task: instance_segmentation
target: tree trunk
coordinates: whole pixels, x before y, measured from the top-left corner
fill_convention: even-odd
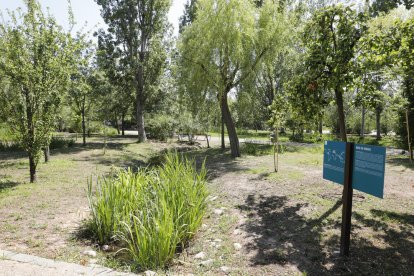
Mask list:
[[[320,135],[323,135],[323,125],[322,116],[319,121],[319,123],[318,130]]]
[[[115,124],[118,136],[120,133],[120,129],[119,124],[118,115],[119,114],[115,113]]]
[[[50,158],[50,149],[49,145],[47,146],[43,149],[45,161],[46,164],[49,160]]]
[[[85,110],[82,110],[82,126],[83,142],[83,146],[86,146],[86,130],[85,115]]]
[[[125,115],[126,114],[122,113],[121,118],[121,124],[122,136],[125,136]]]
[[[136,93],[137,108],[136,113],[137,121],[138,137],[138,141],[141,142],[146,142],[147,138],[146,137],[143,112],[144,110],[144,66],[143,66],[145,59],[145,51],[144,53],[145,48],[144,41],[142,41],[141,44],[141,50],[139,54],[139,58],[140,60],[138,68],[138,71],[136,75],[136,89],[137,95]]]
[[[31,154],[29,152],[29,159],[30,175],[30,183],[32,183],[36,182],[36,166],[35,157]]]
[[[339,123],[340,135],[341,139],[343,142],[347,142],[346,128],[345,119],[344,109],[343,102],[343,97],[342,93],[339,88],[340,87],[336,87],[335,90],[336,103],[337,105]]]
[[[222,112],[221,121],[221,149],[224,150],[225,150],[225,143],[224,126],[224,121],[223,108],[221,105],[221,114]],[[221,104],[222,106],[222,103]]]
[[[380,122],[381,110],[380,108],[376,108],[376,139],[379,140],[381,139],[381,126]]]
[[[361,126],[361,130],[360,137],[364,138],[365,132],[365,113],[366,115],[365,107],[366,106],[362,105],[362,115]]]
[[[234,123],[229,109],[227,97],[227,92],[222,94],[221,99],[221,105],[224,122],[226,125],[227,130],[230,142],[231,154],[233,158],[239,157],[241,156],[240,152],[239,141]]]
[[[406,113],[406,120],[407,136],[408,148],[410,156],[410,162],[414,161],[413,160],[413,150],[411,146],[410,128],[409,121],[409,111],[407,108]]]

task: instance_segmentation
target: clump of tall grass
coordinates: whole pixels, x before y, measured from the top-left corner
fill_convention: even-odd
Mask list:
[[[115,178],[104,179],[97,182],[96,192],[93,192],[91,181],[88,190],[89,204],[92,212],[91,229],[100,243],[115,241],[122,243],[136,265],[146,269],[151,268],[164,267],[172,260],[177,249],[184,246],[188,240],[192,238],[201,224],[202,218],[206,210],[206,171],[204,164],[198,173],[194,162],[171,153],[166,155],[165,163],[159,167],[151,170],[147,169],[134,172],[130,170],[120,171]]]

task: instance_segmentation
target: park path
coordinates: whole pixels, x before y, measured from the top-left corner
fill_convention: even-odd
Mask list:
[[[30,255],[11,252],[9,251],[0,250],[0,276],[12,276],[16,275],[23,276],[41,276],[58,275],[62,276],[93,275],[103,275],[118,276],[137,275],[130,273],[123,273],[114,271],[114,270],[97,265],[87,266],[59,261],[52,260]]]

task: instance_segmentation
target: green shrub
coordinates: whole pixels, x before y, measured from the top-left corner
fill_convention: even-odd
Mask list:
[[[258,156],[264,155],[268,155],[273,153],[273,145],[265,145],[249,143],[244,143],[241,148],[242,153],[244,154]]]
[[[205,185],[206,179],[206,171],[203,164],[200,172],[196,171],[195,162],[180,158],[176,152],[175,154],[166,154],[165,164],[153,170],[143,169],[135,173],[130,170],[119,172],[116,177],[98,180],[96,190],[92,193],[92,183],[89,181],[88,190],[89,205],[92,213],[92,218],[89,224],[90,229],[101,244],[111,241],[122,242],[131,258],[138,267],[147,269],[152,268],[163,267],[169,263],[173,258],[177,248],[185,245],[187,241],[191,239],[200,225],[206,209],[206,201],[207,193]]]
[[[170,117],[165,115],[155,115],[155,116],[147,120],[146,130],[148,134],[148,138],[163,141],[165,141],[173,136],[175,130],[176,124],[173,118]]]
[[[74,138],[62,137],[52,137],[50,145],[50,149],[56,149],[72,147],[75,143],[75,139]]]

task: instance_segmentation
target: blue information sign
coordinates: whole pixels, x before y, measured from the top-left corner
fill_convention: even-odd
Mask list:
[[[380,198],[383,198],[384,183],[385,171],[386,149],[385,147],[374,146],[368,145],[359,144],[355,144],[354,147],[353,173],[352,176],[352,186],[353,188]]]
[[[323,174],[323,178],[334,182],[340,184],[344,185],[345,158],[346,144],[345,142],[329,141],[325,141],[324,151]]]
[[[383,199],[386,152],[386,148],[383,147],[359,144],[355,144],[353,148],[353,153],[352,184],[352,188],[372,195]],[[345,166],[345,158],[346,144],[345,142],[325,141],[323,171],[323,178],[342,185],[344,184]]]

